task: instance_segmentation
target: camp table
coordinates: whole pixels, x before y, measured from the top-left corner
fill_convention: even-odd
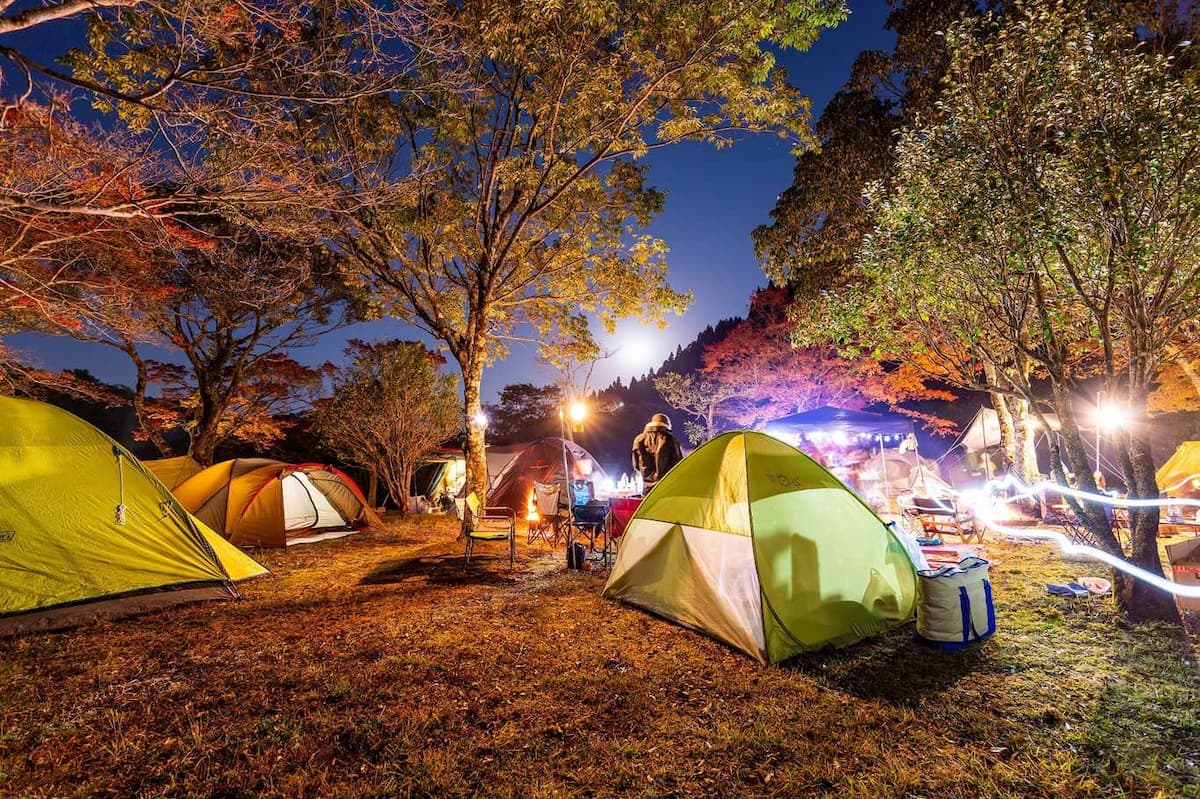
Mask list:
[[[1180,518],[1182,519],[1163,519],[1160,523],[1160,528],[1165,535],[1190,535],[1194,537],[1200,536],[1200,520]]]
[[[622,535],[642,501],[642,497],[611,497],[610,502],[610,514],[608,532],[606,539],[604,552],[606,565],[611,557],[613,546]]]
[[[573,505],[571,519],[568,529],[567,548],[578,538],[577,534],[581,533],[587,538],[592,552],[596,551],[596,541],[602,537],[603,545],[601,549],[605,565],[610,566],[615,543],[621,536],[642,501],[642,497],[623,497],[616,496],[601,500],[593,500],[587,503]]]

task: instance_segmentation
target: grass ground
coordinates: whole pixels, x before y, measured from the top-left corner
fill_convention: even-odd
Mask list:
[[[911,625],[848,649],[805,657],[768,669],[702,636],[600,598],[603,575],[563,571],[560,554],[523,546],[517,572],[488,557],[466,570],[448,522],[426,518],[395,523],[389,531],[261,555],[275,576],[244,585],[245,602],[194,605],[74,631],[0,642],[0,794],[8,796],[522,796],[1036,797],[1200,796],[1200,687],[1194,647],[1172,630],[1120,625],[1106,602],[1047,597],[1041,584],[1097,570],[1060,562],[1048,546],[990,544],[1000,629],[988,643],[961,653],[930,651],[911,642]]]

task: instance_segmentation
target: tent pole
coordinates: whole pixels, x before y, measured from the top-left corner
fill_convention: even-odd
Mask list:
[[[880,451],[881,474],[884,487],[884,495],[885,501],[890,511],[890,486],[886,470],[886,461],[884,452],[883,435],[878,435]]]

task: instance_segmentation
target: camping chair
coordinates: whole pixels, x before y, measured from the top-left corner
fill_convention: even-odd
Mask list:
[[[561,537],[560,523],[562,515],[559,511],[565,509],[561,502],[561,484],[533,482],[534,498],[537,519],[529,521],[528,528],[527,543],[531,544],[540,538],[545,541],[552,547],[556,546]]]
[[[608,547],[606,538],[609,509],[607,502],[597,501],[592,501],[585,504],[576,504],[572,510],[572,525],[578,536],[586,539],[592,552],[596,552],[598,539],[602,543],[602,547]]]
[[[955,500],[913,496],[911,500],[912,506],[906,511],[918,519],[924,534],[931,536],[953,534],[959,536],[961,542],[966,543],[972,540],[983,543],[983,529],[978,526],[970,513],[960,511]]]
[[[572,505],[577,506],[584,505],[595,501],[595,487],[594,482],[588,480],[576,479],[570,482],[571,501]]]
[[[1062,527],[1066,536],[1072,543],[1090,546],[1098,549],[1102,548],[1100,541],[1087,529],[1063,494],[1053,490],[1048,490],[1043,494],[1044,509],[1042,518],[1045,523]],[[1113,517],[1112,522],[1113,533],[1119,544],[1122,543],[1120,521]]]
[[[1043,521],[1047,524],[1061,526],[1068,539],[1073,543],[1095,546],[1099,544],[1084,526],[1061,493],[1048,491],[1044,497],[1045,505],[1043,515]]]
[[[510,569],[515,567],[516,536],[515,513],[508,507],[482,507],[475,493],[471,493],[465,500],[463,508],[463,519],[466,536],[465,561],[469,565],[474,546],[476,541],[501,541],[507,539],[509,543]]]

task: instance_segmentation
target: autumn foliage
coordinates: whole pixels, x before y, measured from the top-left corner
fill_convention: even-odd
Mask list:
[[[199,246],[204,238],[161,214],[167,202],[156,195],[156,189],[170,182],[170,171],[151,156],[137,153],[125,139],[75,122],[59,107],[28,104],[7,109],[0,124],[0,287],[0,330],[31,329],[70,331],[91,325],[119,325],[120,311],[138,302],[152,302],[164,296],[155,255],[175,244]]]
[[[907,363],[881,361],[867,357],[842,357],[833,346],[796,347],[792,339],[794,301],[786,288],[767,288],[754,293],[747,317],[725,336],[705,350],[703,369],[692,387],[699,400],[717,403],[713,411],[715,427],[759,428],[773,418],[826,405],[857,409],[877,404],[899,407],[905,402],[954,398],[949,392],[928,385],[928,377]],[[910,411],[937,430],[948,424],[944,420]],[[659,390],[685,388],[668,377]],[[683,409],[698,416],[706,415],[701,405]]]

